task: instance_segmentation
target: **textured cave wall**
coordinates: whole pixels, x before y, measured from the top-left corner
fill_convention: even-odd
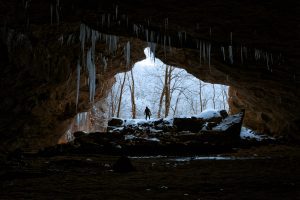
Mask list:
[[[2,149],[28,148],[37,149],[57,143],[59,139],[66,131],[69,127],[76,113],[91,110],[92,104],[89,100],[89,94],[87,69],[82,67],[81,72],[79,102],[76,111],[76,94],[77,76],[76,67],[80,53],[80,45],[78,38],[80,23],[75,26],[60,26],[58,31],[56,26],[33,27],[30,36],[11,29],[1,30],[2,36],[1,49],[3,60],[2,87],[8,89],[2,89],[0,94],[2,99],[1,110],[1,133]],[[96,89],[95,102],[99,101],[105,97],[112,86],[114,82],[114,74],[128,70],[124,63],[123,48],[119,48],[117,55],[112,59],[107,54],[107,68],[104,72],[103,66],[98,59],[96,64],[97,70]],[[143,50],[139,48],[142,46],[138,41],[136,44],[132,43],[132,51],[139,60],[144,57]],[[74,40],[70,43],[60,41],[61,35],[66,32],[75,33]],[[104,51],[107,47],[101,42],[97,44],[96,50],[100,51]],[[120,45],[124,45],[127,39],[120,38]],[[132,56],[132,62],[139,61]]]
[[[143,58],[143,49],[146,45],[146,35],[136,35],[131,28],[135,23],[161,34],[167,33],[174,38],[178,37],[178,32],[184,32],[188,38],[184,43],[177,40],[172,42],[172,51],[165,52],[162,45],[157,46],[156,55],[167,64],[182,67],[195,76],[205,81],[230,85],[230,110],[235,112],[242,108],[246,108],[245,125],[254,129],[275,135],[283,135],[299,139],[299,95],[300,33],[298,24],[300,17],[300,4],[297,0],[285,1],[239,1],[231,0],[177,1],[173,0],[147,1],[135,0],[131,1],[61,0],[57,7],[57,1],[47,0],[13,1],[0,1],[1,35],[0,47],[1,69],[1,111],[0,115],[1,149],[31,146],[38,148],[56,143],[61,135],[65,132],[76,112],[86,111],[92,106],[88,101],[88,90],[86,79],[82,76],[78,111],[75,107],[76,89],[76,66],[80,52],[80,45],[78,41],[79,27],[82,22],[103,33],[118,35],[122,37],[116,57],[107,56],[110,69],[104,72],[100,70],[97,77],[98,83],[96,100],[105,96],[111,85],[107,84],[116,73],[126,70],[123,49],[124,44],[130,40],[132,45],[131,59],[133,63]],[[253,49],[258,48],[282,56],[272,68],[272,72],[262,63],[251,62],[243,63],[239,60],[238,50],[243,45]],[[204,64],[199,66],[199,51],[191,41],[196,39],[212,42],[212,55],[211,66]],[[233,46],[235,50],[233,65],[223,62],[220,53],[220,45],[228,46],[231,31],[233,35]],[[118,18],[123,20],[122,25],[102,26],[100,17],[104,14],[114,16],[116,5],[118,5]],[[67,36],[74,33],[75,41],[69,45],[61,41],[61,36]],[[106,48],[104,44],[97,44],[97,51],[102,51]],[[50,8],[52,3],[54,10],[51,23]],[[101,66],[100,62],[96,65]]]

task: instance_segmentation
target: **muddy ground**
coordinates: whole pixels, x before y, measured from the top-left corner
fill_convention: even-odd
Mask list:
[[[281,199],[300,199],[300,147],[296,146],[290,147],[283,145],[270,145],[238,150],[237,152],[224,155],[211,155],[220,159],[212,159],[197,160],[179,161],[172,157],[129,158],[137,171],[126,173],[120,173],[113,171],[113,165],[119,157],[95,154],[83,155],[63,155],[47,157],[38,156],[33,154],[12,158],[2,161],[0,175],[1,181],[0,188],[0,199],[128,199],[191,199],[195,200],[228,199],[270,199],[274,200]],[[239,158],[241,159],[222,160],[220,156]]]

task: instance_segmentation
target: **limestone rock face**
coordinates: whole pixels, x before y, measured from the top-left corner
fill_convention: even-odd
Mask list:
[[[156,56],[169,65],[182,67],[195,76],[205,81],[230,85],[229,102],[232,113],[245,109],[244,123],[248,127],[274,135],[283,135],[299,140],[300,106],[299,76],[300,54],[300,32],[298,23],[300,19],[300,2],[296,0],[286,2],[278,1],[270,3],[262,1],[235,1],[209,0],[199,1],[155,0],[146,2],[138,0],[130,1],[69,0],[61,1],[58,6],[56,1],[1,1],[0,6],[0,65],[1,71],[0,110],[0,144],[2,152],[20,147],[39,148],[55,144],[69,126],[77,112],[88,111],[90,107],[87,79],[87,69],[83,66],[81,73],[79,102],[76,109],[76,67],[79,60],[84,60],[80,40],[80,24],[84,23],[92,29],[106,35],[114,35],[119,37],[117,51],[110,55],[107,42],[98,42],[96,48],[97,83],[95,101],[105,97],[112,85],[114,74],[131,69],[126,63],[124,52],[124,45],[130,40],[130,56],[131,64],[144,58],[143,50],[151,41],[156,43],[155,50]],[[206,44],[206,52],[211,44],[211,60],[200,58],[199,43]],[[90,41],[86,41],[84,52],[92,45]],[[233,50],[233,57],[229,57],[230,45]],[[106,68],[99,54],[106,59]],[[225,62],[220,47],[224,47]],[[51,5],[60,9],[51,11]]]

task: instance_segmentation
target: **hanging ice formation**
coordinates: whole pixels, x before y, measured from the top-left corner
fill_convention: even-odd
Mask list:
[[[178,32],[178,37],[179,43],[182,47],[182,33],[180,32]]]
[[[233,64],[233,54],[232,47],[231,44],[228,48],[228,51],[230,64]]]
[[[124,57],[126,61],[126,66],[127,68],[130,64],[130,42],[128,41],[125,46],[124,49]]]
[[[165,18],[164,21],[164,25],[166,31],[168,28],[168,18]]]
[[[116,5],[115,12],[115,16],[117,20],[118,18],[118,5]]]
[[[171,44],[171,37],[169,35],[168,39],[169,45],[169,51],[171,52],[172,51]]]
[[[61,37],[57,40],[60,41],[61,45],[63,45],[64,41],[64,36],[62,34]]]
[[[136,36],[138,39],[139,33],[139,27],[135,24],[133,24],[133,29]]]
[[[224,45],[223,47],[222,45],[221,50],[224,62],[226,60],[225,51]]]
[[[206,60],[206,43],[204,42],[202,42],[202,56],[205,64]]]
[[[211,63],[211,43],[208,43],[207,47],[208,59],[208,63],[210,71],[211,71],[210,65]]]
[[[81,66],[80,68],[80,63],[78,60],[77,67],[77,87],[76,92],[77,90],[76,95],[76,112],[77,110],[77,109],[79,97],[80,82],[80,72]]]
[[[243,65],[243,47],[241,45],[240,54],[241,58],[241,62]]]
[[[88,79],[89,87],[89,94],[90,94],[89,98],[90,102],[94,102],[94,98],[96,89],[96,70],[94,62],[94,58],[92,56],[92,49],[90,48],[87,53],[86,66],[87,64],[88,73],[89,81]]]
[[[100,38],[104,42],[106,42],[110,55],[114,54],[117,49],[118,37],[113,35],[110,35],[102,34],[95,30],[90,28],[87,26],[81,23],[80,28],[80,32],[79,39],[81,44],[82,58],[82,65],[84,65],[85,63],[88,72],[88,76],[89,94],[90,92],[89,98],[90,102],[93,102],[94,100],[96,88],[96,76],[95,57],[95,53],[96,43]],[[89,42],[91,45],[86,54],[86,62],[84,62],[85,52],[85,48],[86,42]],[[104,65],[104,69],[106,69],[107,65],[106,58],[101,56]],[[77,69],[78,73],[80,73],[80,69]]]
[[[105,57],[102,57],[102,61],[104,66],[104,71],[106,71],[107,67],[107,62]],[[101,56],[102,56],[102,55],[101,54]]]
[[[84,52],[85,46],[86,31],[85,25],[83,24],[81,24],[80,27],[80,34],[79,39],[81,43],[81,51]]]
[[[155,62],[155,55],[156,47],[156,43],[154,41],[154,33],[155,32],[151,31],[150,36],[150,44],[147,45],[150,46],[150,50],[152,53],[153,59]]]
[[[232,47],[233,49],[232,42],[232,31],[230,34],[230,44],[228,48],[229,58],[230,64],[233,64],[233,51]]]

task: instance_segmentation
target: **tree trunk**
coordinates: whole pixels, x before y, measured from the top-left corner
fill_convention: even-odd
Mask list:
[[[119,118],[120,117],[120,113],[122,98],[123,93],[126,77],[126,73],[125,71],[123,81],[121,85],[120,91],[118,104],[117,117]]]
[[[157,118],[160,118],[161,116],[161,111],[162,107],[163,99],[165,92],[165,86],[164,84],[161,94],[159,104],[158,113],[157,114]]]
[[[202,82],[203,81],[199,80],[199,98],[200,108],[200,112],[204,111],[203,110],[203,106],[202,91]]]
[[[165,116],[166,118],[169,114],[170,107],[171,95],[171,79],[172,73],[171,66],[166,66],[165,77]]]
[[[213,94],[212,98],[213,108],[216,109],[216,100],[215,99],[216,95],[215,86],[216,85],[212,84],[213,90]]]
[[[131,84],[129,81],[129,86],[131,97],[131,101],[132,107],[131,112],[132,110],[132,118],[135,119],[136,117],[136,110],[135,95],[135,85],[133,73],[131,68],[130,74],[131,72]]]

